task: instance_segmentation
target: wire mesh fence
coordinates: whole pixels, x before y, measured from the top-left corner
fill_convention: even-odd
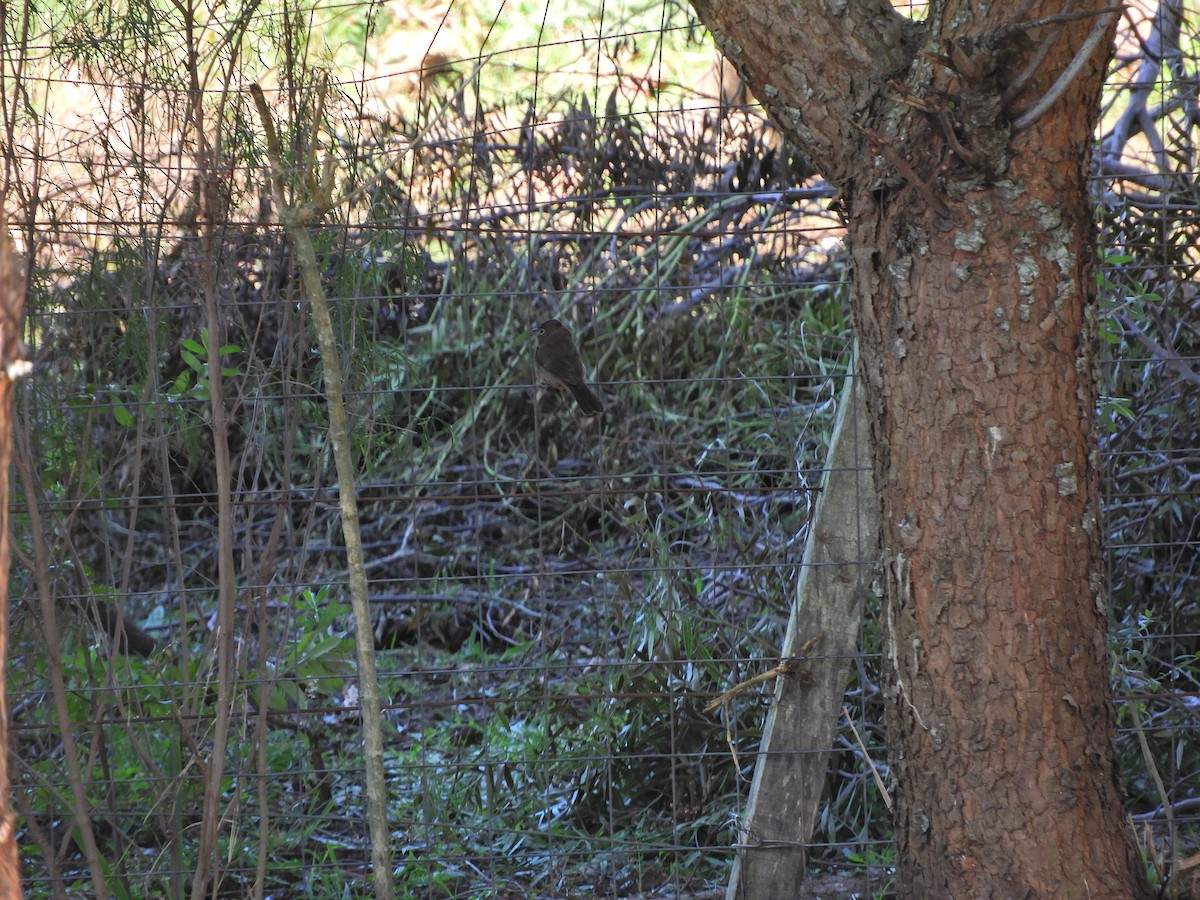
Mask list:
[[[831,189],[763,118],[684,6],[610,3],[569,7],[344,4],[5,8],[5,207],[26,256],[30,289],[27,331],[37,366],[18,396],[9,699],[25,882],[31,896],[185,896],[197,864],[217,720],[222,535],[235,568],[229,726],[214,873],[218,896],[368,896],[370,857],[364,816],[362,739],[345,553],[320,359],[291,249],[267,185],[263,128],[246,89],[262,83],[295,174],[314,156],[340,198],[313,232],[341,351],[386,732],[385,757],[398,894],[415,897],[716,896],[727,879],[772,684],[760,683],[709,711],[712,699],[776,665],[852,348],[841,225]],[[1196,9],[1168,2],[1128,11],[1110,81],[1095,174],[1104,261],[1101,435],[1123,765],[1131,819],[1153,863],[1196,852],[1196,712],[1200,645],[1195,464],[1200,453],[1196,311]],[[808,859],[827,895],[886,890],[892,845],[880,784],[888,769],[877,674],[878,629],[869,605]],[[554,317],[570,329],[605,413],[592,418],[532,377],[537,325]]]

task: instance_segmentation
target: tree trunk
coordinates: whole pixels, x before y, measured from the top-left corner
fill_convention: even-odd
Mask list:
[[[15,378],[28,373],[30,365],[25,359],[23,339],[25,288],[19,260],[12,244],[4,214],[0,211],[0,900],[18,900],[22,895],[19,872],[15,819],[10,803],[11,792],[8,765],[11,758],[9,743],[6,669],[8,662],[8,589],[11,560],[9,517],[9,475],[12,459],[13,410]]]
[[[763,0],[753,5],[694,0],[694,5],[752,89],[841,191],[853,264],[852,300],[873,431],[880,498],[889,743],[897,796],[895,830],[900,897],[1149,897],[1124,818],[1115,764],[1094,430],[1095,236],[1087,183],[1089,152],[1115,13],[1058,17],[1065,3],[932,2],[925,22],[907,21],[884,3],[831,4],[820,0]]]

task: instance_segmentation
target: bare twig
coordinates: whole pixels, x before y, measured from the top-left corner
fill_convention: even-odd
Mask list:
[[[857,128],[864,134],[871,143],[900,173],[910,184],[920,192],[930,206],[937,214],[949,218],[953,215],[946,203],[937,194],[930,183],[921,178],[907,161],[889,144],[878,134],[865,126],[856,124]]]
[[[1177,373],[1182,379],[1195,386],[1200,387],[1200,375],[1189,367],[1180,353],[1172,348],[1164,347],[1147,334],[1127,314],[1121,313],[1118,317],[1127,335],[1132,335],[1155,359],[1164,363]]]
[[[1154,123],[1157,118],[1170,110],[1170,103],[1153,110],[1148,109],[1148,100],[1159,80],[1164,59],[1179,53],[1179,37],[1182,14],[1178,0],[1164,0],[1153,18],[1150,33],[1141,45],[1141,62],[1134,78],[1128,89],[1129,100],[1125,109],[1110,131],[1102,137],[1100,144],[1100,157],[1103,171],[1127,178],[1135,177],[1124,172],[1121,158],[1128,140],[1139,132],[1145,134],[1161,172],[1167,169],[1165,148]],[[1148,173],[1137,177],[1138,182],[1154,190],[1165,190],[1167,186],[1152,186],[1146,179],[1151,177]]]
[[[234,610],[237,592],[233,545],[234,520],[231,452],[229,441],[229,415],[225,406],[222,369],[223,321],[216,263],[220,223],[226,211],[220,185],[223,123],[218,115],[207,119],[199,71],[194,62],[188,68],[190,91],[189,115],[197,144],[197,176],[202,244],[201,279],[208,333],[207,356],[211,385],[209,404],[217,509],[217,611],[215,641],[217,668],[217,700],[211,746],[204,774],[204,794],[196,872],[191,887],[192,900],[205,898],[210,878],[214,885],[220,881],[215,872],[219,859],[219,835],[228,814],[224,777],[233,703],[234,655]],[[185,12],[189,45],[197,41],[191,6]]]
[[[1077,12],[1066,11],[1062,13],[1027,21],[1019,22],[1006,26],[1000,31],[1008,33],[1015,31],[1027,31],[1053,24],[1064,24],[1068,22],[1114,13],[1120,13],[1124,8],[1122,4],[1116,4],[1096,9]],[[1069,6],[1074,6],[1073,2]]]
[[[24,424],[17,434],[16,471],[21,480],[25,498],[35,564],[32,573],[38,599],[47,657],[47,669],[59,730],[63,756],[67,768],[72,804],[71,814],[92,880],[92,889],[98,900],[106,900],[109,894],[91,820],[91,810],[84,784],[78,749],[68,704],[54,594],[50,576],[50,551],[45,540],[40,508],[35,498],[40,496],[33,474],[33,454],[30,444],[29,426]]]
[[[874,780],[880,792],[887,809],[891,811],[893,806],[890,794],[886,788],[880,775],[855,726],[848,707],[843,707],[843,711],[856,743],[860,749],[869,767]]]
[[[1096,20],[1091,31],[1078,51],[1056,81],[1044,95],[1014,121],[1013,126],[1014,133],[1027,129],[1035,123],[1060,99],[1088,62],[1107,33],[1109,26],[1117,14],[1117,11],[1110,11]]]
[[[1136,701],[1128,703],[1127,708],[1132,715],[1139,746],[1145,763],[1162,801],[1171,841],[1171,857],[1173,862],[1180,860],[1180,850],[1178,830],[1175,818],[1175,814],[1170,795],[1163,782],[1153,755],[1146,738],[1144,725]]]
[[[702,711],[709,712],[725,704],[734,697],[758,684],[773,680],[782,676],[796,676],[800,684],[812,684],[812,671],[800,665],[802,658],[826,633],[821,630],[800,647],[796,656],[784,660],[769,670],[739,683],[710,702]]]
[[[377,680],[366,574],[348,426],[343,397],[343,380],[338,350],[315,251],[307,226],[317,221],[332,205],[332,165],[328,156],[317,179],[316,138],[321,121],[314,121],[313,136],[300,180],[304,190],[299,199],[288,202],[281,145],[261,87],[254,83],[250,89],[266,134],[272,189],[277,201],[278,214],[296,250],[303,289],[310,308],[321,354],[335,465],[338,476],[339,501],[349,574],[351,604],[356,624],[355,637],[364,746],[368,827],[370,832],[374,896],[380,900],[392,900],[395,894],[391,865],[390,832],[387,815],[387,789],[383,766],[382,718]],[[318,105],[318,117],[323,109],[327,83],[322,84]]]
[[[1060,35],[1065,23],[1059,21],[1053,30],[1043,38],[1037,49],[1020,73],[1007,84],[1002,95],[1002,105],[1007,108],[1008,104],[1016,97],[1028,82],[1041,67],[1051,48]],[[1070,13],[1074,6],[1074,0],[1069,0],[1064,14]],[[1037,25],[1031,25],[1027,27],[1037,27]]]

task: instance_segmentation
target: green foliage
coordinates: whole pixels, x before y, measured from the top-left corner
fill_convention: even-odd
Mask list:
[[[199,341],[189,338],[181,339],[180,356],[186,367],[179,374],[167,392],[168,398],[176,402],[188,398],[209,404],[212,393],[212,384],[208,352],[209,335],[207,328],[202,328]],[[224,344],[217,351],[221,358],[239,353],[241,349],[237,344]],[[237,368],[221,366],[220,373],[222,378],[231,378],[241,374]]]
[[[179,817],[199,808],[204,788],[195,767],[191,745],[205,739],[203,733],[181,729],[188,741],[181,740],[180,710],[210,705],[211,663],[202,643],[193,645],[186,667],[171,647],[150,659],[112,655],[99,635],[96,642],[75,640],[63,657],[62,673],[67,689],[68,714],[73,722],[98,722],[88,748],[89,757],[106,777],[89,781],[88,797],[99,817],[134,808],[143,812],[137,827],[125,826],[122,840],[104,848],[110,889],[117,896],[160,896],[172,865],[194,866],[195,829],[179,830]],[[353,668],[344,623],[348,607],[330,599],[327,586],[278,601],[305,624],[298,641],[284,640],[281,654],[263,658],[259,675],[266,679],[268,708],[283,718],[335,705]],[[46,730],[55,721],[45,658],[20,630],[14,634],[15,664],[9,686],[17,695],[46,698],[23,709],[21,722],[31,734]],[[70,809],[71,799],[61,786],[67,782],[63,759],[32,746],[22,748],[28,807],[37,810]],[[267,744],[267,771],[284,772],[308,766],[314,748],[329,738],[319,730],[276,728]],[[251,746],[233,745],[226,790],[231,798],[257,784],[271,792],[271,805],[285,822],[295,813],[286,782],[259,781],[247,766]],[[283,863],[296,851],[307,853],[320,821],[307,814],[298,816],[299,832],[272,833],[273,853]],[[253,716],[258,706],[259,686],[250,680],[240,686],[236,705]],[[157,842],[163,832],[176,834],[173,852],[146,856],[140,846]],[[239,832],[246,845],[226,852],[255,855],[257,832],[251,828]],[[96,586],[97,600],[116,602],[116,592]],[[101,699],[94,689],[99,673],[106,673],[107,688]],[[298,871],[297,876],[312,883],[312,875]],[[278,873],[277,884],[294,884]],[[119,798],[112,794],[113,785],[120,785]]]
[[[280,634],[281,654],[272,664],[274,670],[285,676],[274,682],[270,702],[271,708],[282,710],[328,705],[331,697],[341,692],[345,680],[353,671],[353,640],[347,629],[349,605],[330,598],[328,586],[323,586],[316,591],[306,589],[293,599],[285,596],[280,599],[280,606],[293,610],[296,632]]]
[[[1195,795],[1191,785],[1200,757],[1196,751],[1194,710],[1178,699],[1194,693],[1200,682],[1200,649],[1186,636],[1200,631],[1200,585],[1194,565],[1194,493],[1189,488],[1193,475],[1184,461],[1195,452],[1200,436],[1194,403],[1182,399],[1196,394],[1172,357],[1193,358],[1200,349],[1194,329],[1179,326],[1190,317],[1190,287],[1172,277],[1164,265],[1177,257],[1168,247],[1150,268],[1147,255],[1160,238],[1146,245],[1144,229],[1155,229],[1133,215],[1107,223],[1109,243],[1136,247],[1138,251],[1105,253],[1099,279],[1103,315],[1100,324],[1101,373],[1100,441],[1107,460],[1105,489],[1112,499],[1105,519],[1110,557],[1114,682],[1118,696],[1118,759],[1134,816],[1153,816]],[[1193,825],[1178,829],[1172,824],[1167,842],[1173,848],[1195,845],[1200,833]],[[1151,881],[1160,882],[1162,873],[1154,870]]]
[[[387,4],[367,3],[348,7],[337,0],[326,2],[317,1],[310,4],[312,9],[300,13],[314,23],[314,35],[318,40],[313,42],[314,61],[336,70],[352,69],[364,62],[376,62],[377,47],[375,40],[379,35],[392,33],[397,22],[394,11]]]

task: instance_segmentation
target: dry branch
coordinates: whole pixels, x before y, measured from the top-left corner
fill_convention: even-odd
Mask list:
[[[367,807],[375,896],[381,900],[394,898],[387,806],[387,789],[383,767],[382,719],[376,671],[367,580],[359,523],[355,469],[351,452],[338,350],[315,251],[308,229],[331,207],[332,157],[327,157],[319,181],[316,176],[316,135],[323,116],[325,84],[322,88],[303,177],[307,193],[289,203],[281,148],[272,116],[260,87],[256,84],[250,88],[266,134],[272,186],[280,219],[296,250],[304,292],[311,311],[321,353],[325,379],[325,394],[330,420],[330,434],[338,477],[340,510],[348,564],[351,604],[354,615],[360,701],[363,725]]]

